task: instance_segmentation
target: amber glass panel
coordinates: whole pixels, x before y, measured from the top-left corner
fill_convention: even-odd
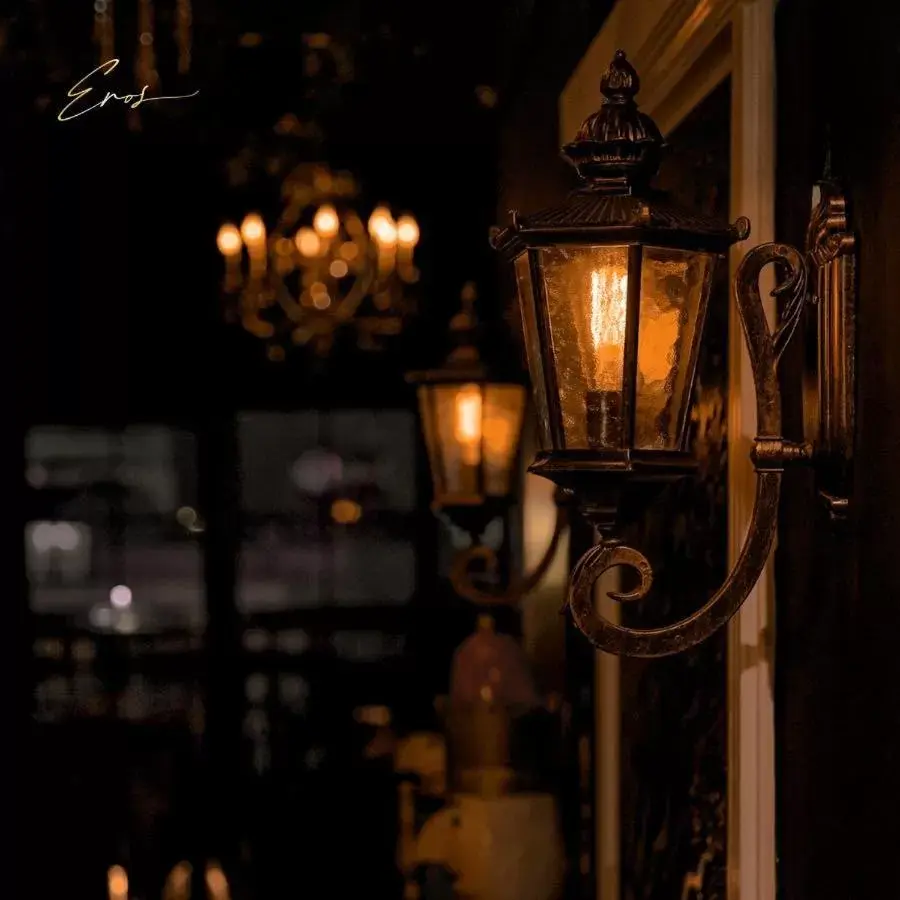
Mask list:
[[[543,450],[549,450],[552,446],[550,432],[550,417],[547,400],[547,392],[536,318],[535,299],[531,276],[529,257],[528,253],[524,253],[515,260],[515,270],[522,318],[527,360],[537,410],[539,446]]]
[[[503,384],[487,384],[484,391],[483,428],[484,477],[485,493],[489,496],[507,496],[511,491],[511,467],[517,455],[525,402],[525,389],[521,385]]]
[[[622,414],[623,365],[627,298],[627,246],[610,247],[555,247],[541,250],[552,347],[566,449],[608,449],[621,447],[624,425]]]
[[[482,446],[482,424],[484,401],[482,387],[477,383],[463,385],[451,384],[430,385],[420,388],[420,402],[424,419],[431,415],[429,454],[435,486],[436,498],[445,502],[478,503],[482,492],[479,480]]]
[[[700,338],[710,284],[713,257],[709,254],[662,248],[646,247],[643,252],[639,329],[634,446],[639,449],[679,449],[683,434],[684,412],[689,404],[693,378],[693,347]]]
[[[422,385],[417,391],[419,403],[420,415],[432,479],[434,495],[438,495],[444,492],[444,469],[441,446],[438,438],[437,421],[437,409],[433,386]]]

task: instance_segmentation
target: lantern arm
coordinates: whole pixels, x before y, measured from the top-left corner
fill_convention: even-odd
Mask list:
[[[496,592],[482,590],[474,583],[471,572],[472,563],[482,561],[489,572],[495,572],[499,566],[496,554],[491,548],[481,544],[476,544],[459,553],[455,559],[451,571],[450,580],[456,594],[478,605],[515,605],[539,584],[549,569],[558,551],[561,540],[568,526],[568,509],[557,499],[556,514],[553,531],[545,553],[532,571],[514,581],[504,590]]]
[[[605,571],[617,567],[630,567],[640,576],[636,589],[623,593],[609,592],[609,596],[620,602],[632,602],[645,598],[653,582],[652,567],[644,555],[614,539],[601,541],[584,555],[574,569],[568,600],[576,625],[598,649],[622,656],[658,657],[676,654],[704,641],[735,615],[756,584],[768,560],[776,532],[781,479],[786,464],[809,462],[811,458],[811,446],[785,440],[781,435],[781,400],[777,371],[778,360],[794,332],[805,304],[809,301],[806,260],[794,247],[772,242],[755,247],[744,257],[735,274],[734,293],[749,353],[757,398],[757,432],[751,456],[757,479],[756,496],[751,519],[738,560],[722,586],[700,609],[674,624],[652,629],[631,628],[613,623],[595,611],[594,584]],[[788,276],[773,290],[773,296],[787,295],[785,318],[774,334],[770,333],[759,291],[759,276],[766,265],[779,263],[788,268]]]

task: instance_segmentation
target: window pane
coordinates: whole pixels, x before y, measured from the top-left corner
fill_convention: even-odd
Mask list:
[[[27,439],[27,476],[31,487],[29,519],[25,533],[27,570],[31,587],[31,608],[40,615],[64,616],[75,625],[112,633],[152,633],[175,628],[199,632],[204,626],[202,558],[198,540],[203,525],[196,508],[196,481],[193,436],[160,427],[136,427],[119,431],[47,427],[32,430]]]
[[[239,431],[242,484],[243,535],[239,574],[238,607],[244,614],[332,605],[362,606],[407,603],[415,588],[414,534],[416,445],[413,415],[405,411],[342,410],[326,412],[307,411],[294,413],[250,412],[239,417]]]

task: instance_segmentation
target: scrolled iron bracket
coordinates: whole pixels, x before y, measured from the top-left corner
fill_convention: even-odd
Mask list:
[[[757,478],[756,497],[749,526],[738,560],[724,583],[700,609],[674,624],[652,629],[639,629],[615,624],[596,611],[593,586],[603,573],[615,567],[630,567],[639,575],[639,586],[625,593],[609,593],[612,598],[621,602],[633,602],[645,598],[653,582],[652,566],[642,553],[614,539],[604,539],[585,554],[574,568],[568,602],[576,625],[598,649],[622,656],[659,657],[679,653],[705,640],[735,616],[757,582],[767,562],[775,537],[782,472],[786,466],[811,461],[811,445],[789,442],[782,437],[781,399],[777,371],[778,362],[793,333],[805,305],[809,301],[807,260],[796,248],[780,243],[767,243],[752,249],[741,262],[735,275],[733,291],[750,357],[757,399],[757,433],[751,455]],[[774,290],[774,296],[787,296],[784,320],[774,334],[769,329],[760,295],[759,282],[761,271],[769,264],[781,264],[788,269],[787,276]]]
[[[502,591],[495,592],[482,590],[474,582],[472,576],[472,564],[481,560],[488,572],[495,573],[500,566],[495,552],[485,545],[477,544],[460,552],[455,559],[451,571],[450,580],[456,594],[478,605],[517,605],[521,599],[536,587],[545,576],[557,553],[560,542],[568,526],[569,514],[560,492],[556,498],[556,515],[553,531],[545,553],[531,572],[514,581]]]

